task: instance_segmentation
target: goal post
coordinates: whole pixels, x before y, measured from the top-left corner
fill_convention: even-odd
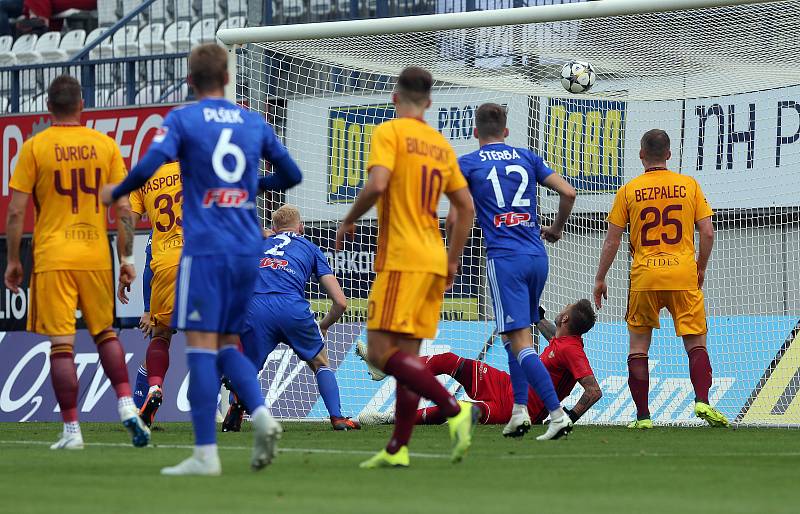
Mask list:
[[[286,194],[270,197],[259,208],[266,224],[273,207],[285,201],[300,207],[308,237],[322,248],[350,300],[347,315],[328,334],[328,351],[340,385],[344,415],[393,408],[392,379],[374,383],[353,350],[364,334],[377,234],[374,210],[361,222],[356,239],[335,252],[333,241],[336,228],[365,181],[370,137],[376,125],[395,116],[390,97],[399,71],[412,64],[430,69],[436,82],[426,121],[445,135],[459,155],[478,148],[472,134],[476,107],[490,101],[508,107],[509,143],[533,149],[577,188],[579,195],[563,241],[549,247],[550,274],[542,302],[550,317],[568,303],[590,296],[609,209],[617,188],[643,171],[638,156],[639,138],[649,128],[663,128],[672,137],[671,169],[697,178],[715,210],[716,243],[704,286],[709,324],[708,342],[714,373],[711,401],[738,425],[800,426],[800,274],[800,41],[792,35],[800,19],[800,1],[607,0],[483,12],[221,30],[217,37],[235,51],[235,98],[267,116],[305,174],[303,184]],[[425,353],[453,352],[507,369],[505,353],[493,335],[494,321],[486,279],[485,256],[480,229],[474,228],[465,250],[462,273],[446,297],[437,339],[423,343]],[[627,387],[627,329],[624,321],[630,258],[624,244],[608,277],[610,296],[584,346],[605,396],[580,422],[614,424],[627,422],[636,415]],[[650,352],[651,382],[650,405],[656,424],[696,425],[686,354],[665,310]],[[270,358],[261,376],[272,409],[283,418],[319,419],[327,416],[311,371],[282,345]],[[558,79],[563,63],[575,59],[592,62],[598,81],[589,93],[574,95],[564,90]],[[538,201],[543,224],[557,212],[558,198],[540,187]],[[309,289],[313,311],[324,315],[327,304],[319,289]],[[573,406],[581,392],[578,386],[564,405]],[[448,208],[444,201],[438,210],[442,221]],[[447,379],[446,384],[455,392],[459,384]]]

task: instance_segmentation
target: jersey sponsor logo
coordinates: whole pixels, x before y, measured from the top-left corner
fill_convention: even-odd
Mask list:
[[[284,259],[278,259],[269,257],[265,257],[260,260],[259,268],[284,269],[288,268],[288,261]]]
[[[328,204],[345,203],[352,203],[366,180],[366,165],[368,158],[372,133],[377,125],[396,116],[393,105],[379,104],[378,105],[348,106],[331,108],[328,113],[328,183],[327,200]]]
[[[506,213],[498,214],[494,216],[494,225],[498,228],[502,226],[512,227],[520,225],[528,225],[531,219],[530,213],[523,213],[510,212]]]
[[[152,141],[155,143],[159,143],[163,142],[167,135],[168,131],[168,127],[164,126],[162,126],[157,129]]]
[[[186,318],[190,321],[197,322],[202,321],[202,317],[198,311],[196,310],[195,310]]]
[[[626,102],[566,99],[550,99],[546,106],[545,118],[544,156],[547,163],[552,169],[563,176],[579,191],[596,192],[614,192],[624,184],[624,139],[626,120]]]
[[[247,201],[249,197],[248,191],[244,189],[232,188],[213,188],[206,191],[201,205],[205,208],[209,208],[215,205],[219,207],[228,208],[238,208],[243,206]]]

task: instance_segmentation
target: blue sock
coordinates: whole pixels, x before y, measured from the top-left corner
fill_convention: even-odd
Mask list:
[[[216,364],[217,351],[195,348],[186,348],[189,373],[188,398],[190,406],[196,446],[216,444],[216,421],[217,397],[220,386],[220,382]]]
[[[260,406],[264,406],[265,401],[261,392],[260,383],[257,376],[258,372],[248,358],[235,347],[227,346],[220,350],[217,357],[218,372],[229,379],[240,401],[248,413],[253,414],[254,410]]]
[[[140,365],[137,372],[133,400],[138,410],[142,408],[149,390],[148,379],[148,374],[144,366]]]
[[[511,347],[509,342],[505,347],[508,357],[509,372],[511,379],[512,387],[514,395],[514,404],[527,405],[528,399],[528,382],[526,377]]]
[[[336,417],[341,417],[341,409],[339,389],[335,374],[329,367],[323,366],[316,371],[316,380],[320,394],[330,415]]]
[[[521,349],[517,357],[528,383],[532,386],[549,411],[554,411],[560,408],[560,404],[549,373],[541,361],[537,353],[532,347]]]

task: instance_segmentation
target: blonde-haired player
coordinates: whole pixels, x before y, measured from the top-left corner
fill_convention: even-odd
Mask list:
[[[453,150],[441,134],[425,123],[423,116],[431,104],[432,75],[419,67],[408,67],[401,72],[392,98],[398,118],[382,123],[373,132],[368,163],[368,180],[337,232],[337,247],[341,248],[345,235],[354,233],[355,222],[377,202],[378,218],[378,247],[375,264],[377,274],[370,293],[368,308],[368,359],[374,365],[397,380],[395,429],[387,448],[360,465],[365,468],[409,465],[408,445],[420,396],[431,399],[449,421],[453,442],[452,461],[460,461],[471,442],[471,428],[480,415],[479,409],[467,403],[459,404],[424,366],[418,356],[422,338],[435,338],[444,291],[453,284],[462,251],[474,217],[472,201]],[[447,196],[454,212],[449,251],[444,248],[437,209],[442,192]]]
[[[175,294],[175,287],[183,245],[182,210],[183,194],[181,170],[177,161],[162,165],[142,187],[129,194],[134,225],[146,214],[150,220],[152,228],[150,267],[152,271],[150,306],[151,339],[147,351],[145,360],[149,389],[139,415],[147,425],[151,426],[156,413],[163,400],[163,380],[169,365],[169,346],[173,332],[171,324]],[[128,301],[124,284],[119,284],[118,296],[124,304]]]
[[[52,383],[64,423],[62,437],[51,449],[82,449],[83,441],[78,419],[78,379],[74,360],[75,312],[79,307],[87,327],[96,344],[101,364],[117,395],[120,418],[131,434],[134,446],[144,446],[149,442],[150,432],[140,419],[132,398],[124,350],[112,326],[114,315],[113,271],[106,226],[107,210],[100,200],[100,190],[106,184],[122,180],[127,173],[120,151],[112,138],[80,124],[83,105],[80,83],[72,77],[65,75],[56,78],[48,88],[47,105],[53,119],[52,126],[27,140],[22,147],[10,184],[13,191],[7,215],[8,260],[5,275],[5,286],[16,293],[23,280],[23,270],[19,255],[24,216],[29,199],[33,196],[36,213],[33,237],[34,245],[34,264],[30,287],[30,307],[27,323],[28,331],[50,336],[50,371]],[[124,196],[115,202],[118,225],[118,250],[120,258],[120,282],[129,285],[135,277],[132,253],[133,235],[128,198]]]
[[[630,391],[637,408],[637,419],[627,426],[634,429],[648,429],[653,427],[648,406],[649,378],[648,353],[654,328],[660,328],[659,311],[666,306],[674,321],[676,335],[682,337],[689,361],[689,372],[695,395],[695,414],[713,426],[728,426],[729,422],[723,414],[709,405],[709,392],[712,382],[712,370],[706,347],[707,324],[702,287],[713,244],[714,232],[711,218],[713,213],[698,183],[693,177],[677,174],[666,168],[671,155],[669,136],[664,130],[654,129],[643,134],[639,155],[646,172],[620,188],[608,217],[608,231],[602,250],[594,287],[594,300],[599,309],[607,295],[606,275],[616,255],[625,227],[630,224],[630,245],[633,259],[630,275],[630,288],[626,318],[630,337],[630,349],[628,361]],[[694,227],[700,234],[699,255],[695,258]]]

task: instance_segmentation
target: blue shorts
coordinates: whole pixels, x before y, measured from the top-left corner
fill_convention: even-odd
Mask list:
[[[539,321],[538,307],[548,274],[548,255],[514,255],[487,259],[487,274],[493,300],[493,305],[498,333],[504,333],[529,326]]]
[[[256,294],[252,298],[248,309],[246,327],[241,336],[244,351],[258,369],[262,368],[268,356],[280,342],[286,344],[304,361],[311,361],[324,347],[323,337],[307,302],[294,299],[287,299],[285,295],[277,294]]]
[[[240,334],[245,326],[247,306],[252,295],[258,272],[252,256],[226,255],[205,255],[193,256],[185,255],[181,258],[177,279],[175,297],[175,307],[172,318],[172,327],[180,330],[210,332],[222,334]]]

